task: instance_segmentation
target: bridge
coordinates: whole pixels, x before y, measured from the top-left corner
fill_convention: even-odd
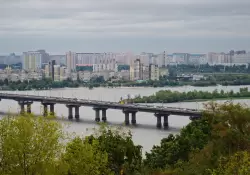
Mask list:
[[[4,93],[0,93],[0,100],[3,99],[13,100],[17,101],[21,108],[20,113],[31,113],[31,106],[33,102],[40,102],[43,106],[43,115],[46,116],[49,114],[54,115],[54,104],[65,104],[68,109],[68,119],[71,120],[75,117],[76,121],[80,119],[79,108],[82,106],[87,106],[92,107],[95,112],[95,121],[98,122],[102,121],[105,122],[107,121],[106,111],[109,109],[114,109],[121,110],[125,115],[125,124],[130,126],[130,113],[131,115],[131,124],[136,125],[136,112],[144,112],[153,113],[157,119],[157,125],[156,123],[157,128],[162,128],[162,125],[166,130],[169,126],[168,119],[169,115],[174,115],[189,116],[190,120],[196,119],[201,117],[202,111],[197,110],[193,109],[180,108],[157,106],[148,105],[132,104],[121,104],[116,102],[102,101],[82,99],[73,98],[53,97],[44,96],[28,95],[18,94]],[[100,111],[102,111],[102,115],[100,119]],[[48,113],[48,106],[50,107],[49,110],[50,113]],[[75,109],[74,116],[73,115],[73,109]],[[162,117],[163,119],[163,126],[162,123]],[[24,109],[27,105],[26,110]]]

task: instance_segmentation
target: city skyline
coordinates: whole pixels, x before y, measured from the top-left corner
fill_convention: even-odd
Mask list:
[[[144,51],[157,53],[166,50],[171,53],[176,52],[198,53],[217,52],[225,52],[232,49],[237,50],[242,49],[249,50],[250,40],[250,14],[248,9],[250,2],[246,0],[222,0],[218,2],[215,0],[177,0],[173,2],[168,0],[136,0],[138,1],[126,0],[115,1],[109,0],[105,1],[95,0],[87,1],[79,0],[65,1],[30,0],[16,1],[18,0],[6,1],[1,0],[0,15],[0,54],[7,54],[14,51],[19,54],[27,50],[35,50],[42,48],[53,54],[65,54],[66,51],[83,52],[124,52],[128,51],[139,53]]]

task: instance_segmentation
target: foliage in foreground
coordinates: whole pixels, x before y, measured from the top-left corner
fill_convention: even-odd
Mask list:
[[[36,118],[29,116],[26,117],[22,116],[16,117],[7,117],[1,120],[0,121],[0,174],[8,175],[13,174],[56,174],[57,170],[57,161],[60,156],[62,152],[62,145],[59,140],[63,139],[63,135],[61,127],[58,123],[48,120],[44,120],[42,117]]]
[[[142,160],[141,146],[134,144],[132,140],[132,134],[122,128],[114,128],[102,126],[91,135],[83,138],[79,137],[65,137],[65,133],[63,133],[61,124],[48,118],[28,116],[6,117],[0,121],[0,174],[7,175],[17,174],[32,175],[83,175],[87,174],[92,175],[117,175],[122,173],[126,175],[222,175],[233,174],[246,175],[250,174],[250,109],[239,104],[226,103],[222,104],[213,103],[209,103],[202,119],[194,121],[184,127],[178,135],[170,135],[162,140],[160,146],[154,146],[150,153],[146,153],[146,158]]]
[[[142,159],[141,146],[134,145],[131,133],[120,128],[114,129],[109,127],[103,126],[92,135],[84,138],[78,137],[68,138],[65,133],[62,132],[62,125],[55,121],[42,117],[36,117],[26,114],[25,116],[7,117],[0,120],[0,174],[9,175],[15,174],[36,175],[49,175],[53,174],[58,175],[107,175],[120,174],[121,171],[126,174],[134,174],[139,173],[141,169]]]
[[[75,175],[81,174],[92,175],[100,175],[104,174],[107,175],[111,175],[113,174],[107,166],[108,160],[108,154],[105,152],[101,152],[98,147],[99,147],[99,143],[97,141],[93,141],[91,146],[87,141],[78,137],[77,137],[70,142],[69,142],[66,148],[66,151],[62,159],[67,164],[64,164],[68,166],[68,174]]]
[[[145,163],[156,170],[160,168],[163,172],[167,170],[173,174],[184,175],[212,175],[227,174],[242,174],[240,175],[250,174],[250,169],[246,167],[249,165],[250,141],[250,109],[239,104],[227,103],[222,104],[210,103],[206,107],[209,112],[205,112],[202,120],[192,122],[181,131],[180,135],[174,136],[170,136],[166,139],[163,139],[161,145],[153,148],[151,153],[147,153],[147,157]]]

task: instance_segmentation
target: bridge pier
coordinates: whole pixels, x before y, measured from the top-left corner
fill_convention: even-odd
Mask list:
[[[45,103],[43,104],[43,108],[44,112],[43,110],[43,116],[46,117],[48,116],[48,107],[47,103]]]
[[[95,110],[95,120],[96,122],[100,122],[100,108],[94,108],[96,107],[92,108]]]
[[[136,112],[134,111],[130,113],[132,113],[132,118],[131,123],[134,125],[136,125]]]
[[[50,115],[54,116],[55,114],[54,109],[54,105],[56,104],[52,103],[48,105],[50,105]]]
[[[100,122],[102,118],[103,123],[104,122],[108,121],[107,120],[107,118],[106,114],[107,108],[103,107],[93,107],[93,110],[95,110],[95,120],[96,122]],[[102,117],[100,120],[100,111],[102,111]]]
[[[156,127],[160,129],[162,128],[161,117],[161,115],[159,114],[155,114],[156,118],[157,118],[157,122]]]
[[[20,107],[20,113],[21,115],[25,114],[25,112],[29,113],[30,115],[31,111],[31,104],[34,102],[30,101],[18,101],[18,103]],[[25,111],[25,105],[27,105],[27,111]]]
[[[24,103],[20,103],[22,104],[19,103],[20,107],[21,108],[20,113],[21,114],[23,115],[25,112],[25,107]]]
[[[68,108],[68,119],[71,120],[73,119],[73,106],[71,105],[66,105]]]
[[[75,106],[75,119],[78,120],[79,120],[80,116],[79,111],[80,106]]]
[[[164,129],[168,129],[169,128],[168,117],[170,115],[164,115],[164,124],[163,122]]]
[[[31,114],[31,106],[32,102],[28,102],[30,103],[27,103],[27,113]]]
[[[43,108],[43,116],[46,117],[49,115],[47,114],[54,116],[55,115],[54,108],[55,103],[46,102],[42,102]],[[48,111],[48,105],[50,107],[50,111]]]
[[[130,124],[129,117],[129,112],[128,111],[124,111],[125,117],[125,125],[129,125]]]
[[[162,120],[161,122],[162,118],[162,116],[164,120],[163,123],[164,129],[168,129],[169,127],[168,118],[169,114],[164,114],[156,113],[155,115],[157,118],[157,122],[156,127],[160,129],[162,128]]]
[[[107,121],[106,113],[107,109],[105,108],[106,109],[102,109],[102,121],[105,122]]]
[[[73,115],[73,108],[75,108],[75,112],[74,115],[76,120],[79,120],[80,119],[80,115],[79,111],[80,105],[77,105],[70,104],[66,105],[68,108],[68,119],[71,120],[74,118]]]

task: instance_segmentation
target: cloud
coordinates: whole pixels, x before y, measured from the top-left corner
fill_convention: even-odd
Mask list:
[[[250,37],[250,0],[174,0],[99,0],[6,0],[0,0],[0,37],[6,37],[10,36],[19,37],[31,37],[38,36],[60,38],[67,38],[71,37],[76,38],[131,37],[153,38],[156,37],[201,37],[205,36],[210,37]]]

